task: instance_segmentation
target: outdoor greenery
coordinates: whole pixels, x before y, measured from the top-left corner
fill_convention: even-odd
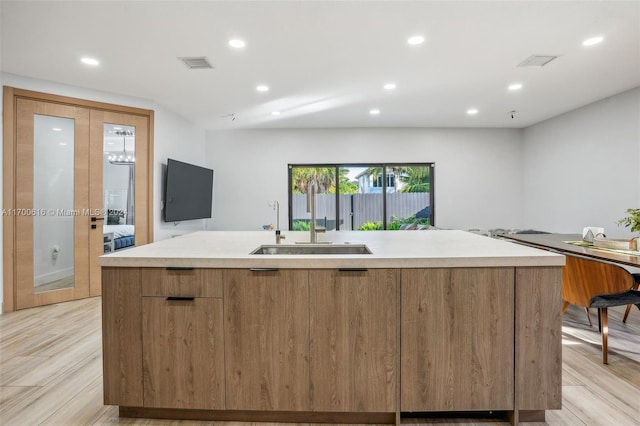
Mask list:
[[[379,222],[366,222],[357,229],[363,231],[379,230],[383,230],[383,225],[382,221],[377,221]]]
[[[298,221],[293,221],[292,228],[293,231],[309,231],[310,229],[310,221],[302,221],[296,220]]]
[[[306,195],[310,183],[315,182],[318,193],[336,194],[336,183],[335,168],[331,167],[294,167],[292,170],[292,193],[296,194],[305,193]],[[402,188],[398,192],[410,193],[421,192],[430,192],[430,171],[429,167],[420,166],[418,167],[390,167],[394,177],[394,182],[403,183]],[[341,166],[338,172],[339,190],[341,194],[354,194],[358,192],[358,184],[354,182],[349,181],[348,175],[349,169]],[[383,172],[381,167],[371,167],[366,171],[370,174],[376,176]]]
[[[406,229],[408,224],[430,226],[430,218],[415,218],[416,214],[428,216],[431,208],[428,204],[422,209],[414,207],[411,200],[418,199],[422,202],[422,194],[428,195],[432,190],[430,183],[432,179],[433,166],[428,163],[423,164],[412,163],[405,165],[389,164],[367,165],[331,164],[305,165],[290,165],[290,197],[295,200],[295,215],[307,216],[300,212],[300,198],[292,195],[307,194],[311,185],[315,185],[317,194],[331,194],[335,196],[335,204],[331,204],[331,197],[321,197],[324,204],[337,206],[344,202],[339,200],[338,195],[358,195],[351,199],[351,216],[345,219],[351,221],[351,225],[360,230],[385,230],[383,221],[370,221],[363,223],[369,214],[380,218],[380,213],[372,213],[368,210],[377,208],[359,200],[364,200],[368,203],[370,194],[379,194],[386,185],[387,189],[382,196],[383,204],[393,205],[391,213],[411,216],[402,218],[394,216],[386,224],[386,230]],[[308,231],[310,227],[308,220],[295,218],[290,211],[291,229],[298,231]],[[390,195],[394,193],[415,193],[410,196]],[[345,218],[339,218],[341,224]],[[365,182],[360,182],[363,177]],[[323,204],[323,209],[328,208]]]
[[[400,188],[397,192],[405,193],[430,192],[430,167],[418,166],[416,167],[388,167],[387,170],[393,174],[394,182],[401,183],[402,185],[396,184]],[[382,167],[370,167],[367,171],[368,175],[379,176],[382,172]]]
[[[400,218],[393,216],[391,221],[387,225],[387,230],[399,230],[404,224],[428,225],[427,226],[431,223],[429,219],[419,219],[412,215],[406,218]],[[383,230],[383,224],[381,220],[376,222],[366,222],[357,229],[360,230],[367,231],[374,230]]]
[[[336,183],[335,168],[331,167],[322,168],[320,167],[294,167],[292,170],[292,193],[296,194],[307,193],[310,183],[315,182],[317,193],[336,194]],[[341,194],[353,194],[357,193],[358,188],[357,184],[349,181],[347,168],[339,168],[339,190]]]
[[[430,183],[429,168],[425,167],[408,167],[403,169],[404,173],[399,176],[400,180],[404,185],[398,192],[407,193],[426,192],[430,192]]]

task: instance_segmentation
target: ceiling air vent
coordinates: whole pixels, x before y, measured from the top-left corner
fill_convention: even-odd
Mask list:
[[[178,59],[184,63],[189,69],[211,69],[214,67],[208,62],[206,57],[179,57]]]
[[[521,67],[542,67],[544,66],[553,60],[557,58],[557,56],[549,55],[532,55],[516,66]]]

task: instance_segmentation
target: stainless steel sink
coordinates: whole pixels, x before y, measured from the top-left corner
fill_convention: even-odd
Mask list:
[[[261,245],[254,250],[249,254],[260,255],[352,255],[373,254],[366,245],[362,244],[297,244],[295,245]]]

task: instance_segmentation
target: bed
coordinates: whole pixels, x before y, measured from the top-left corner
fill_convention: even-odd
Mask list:
[[[102,232],[107,236],[111,235],[113,239],[113,250],[118,250],[136,245],[134,225],[105,225]]]
[[[103,227],[103,234],[106,236],[112,233],[113,245],[112,249],[113,251],[133,246],[135,245],[135,230],[134,225],[130,225],[124,224],[125,218],[125,213],[121,210],[113,210],[109,209],[107,217],[107,223]]]
[[[135,244],[134,225],[105,225],[103,228],[104,235],[113,234],[113,250],[117,250],[136,245]]]

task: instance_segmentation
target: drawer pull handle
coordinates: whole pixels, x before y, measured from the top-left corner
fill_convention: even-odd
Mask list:
[[[166,267],[166,270],[171,271],[190,271],[194,269],[195,268],[189,267]]]
[[[165,299],[168,301],[194,301],[195,297],[188,297],[174,296],[170,296]]]
[[[341,272],[367,272],[368,270],[368,268],[339,268],[338,271]]]
[[[275,272],[279,271],[279,268],[250,268],[250,271],[255,272]]]

